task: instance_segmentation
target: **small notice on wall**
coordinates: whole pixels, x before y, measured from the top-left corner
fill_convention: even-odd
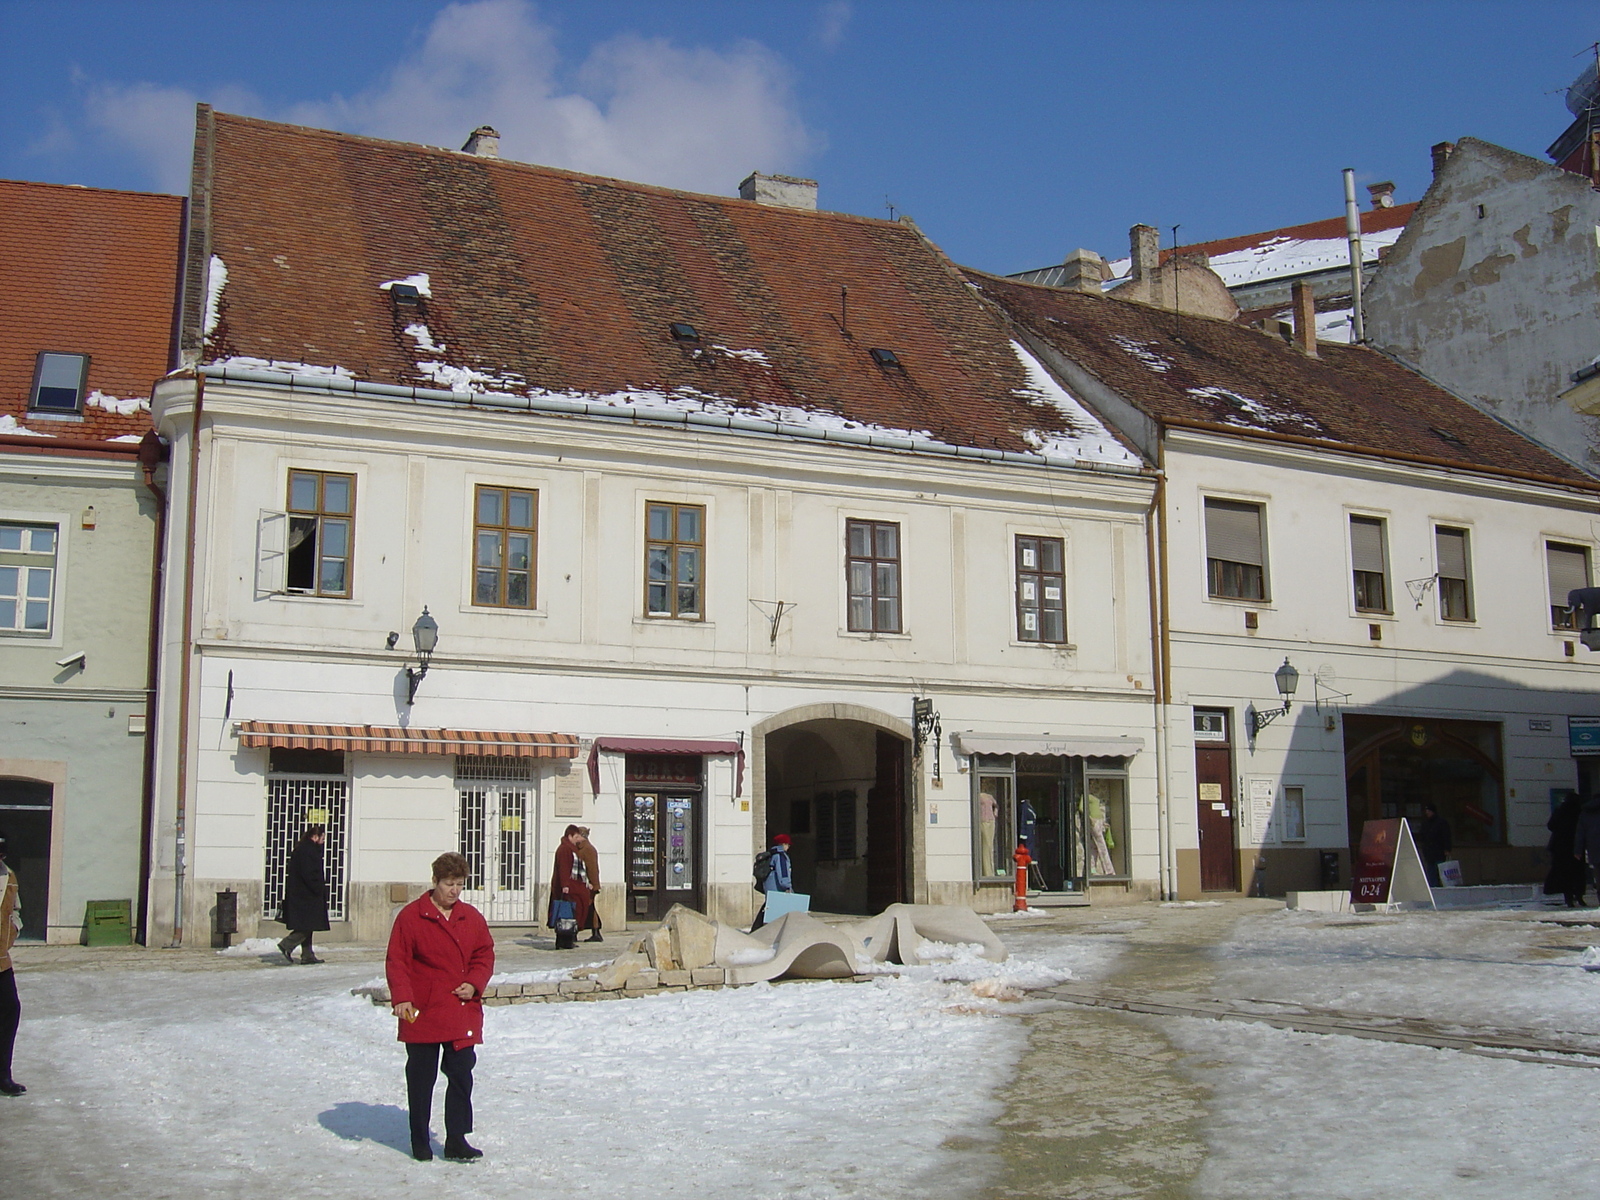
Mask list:
[[[1251,842],[1260,845],[1272,840],[1272,821],[1276,792],[1276,781],[1271,778],[1249,778],[1247,782]]]
[[[1432,908],[1434,904],[1431,890],[1407,822],[1403,818],[1369,820],[1364,823],[1360,848],[1352,880],[1351,904],[1417,903]]]

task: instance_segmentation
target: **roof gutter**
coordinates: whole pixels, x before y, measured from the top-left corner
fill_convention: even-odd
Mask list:
[[[834,430],[753,418],[640,406],[618,406],[546,396],[524,396],[463,392],[385,384],[324,375],[309,375],[222,366],[200,366],[194,371],[205,379],[356,395],[426,404],[588,417],[630,423],[654,423],[691,428],[717,429],[754,436],[779,436],[982,461],[1074,469],[1133,476],[1149,476],[1147,468],[1037,454],[950,445],[946,443],[853,430]]]
[[[1501,477],[1600,494],[1600,483],[1490,466],[1368,447],[1326,439],[1320,439],[1218,423],[1163,416],[1160,421],[1165,427],[1221,434],[1228,436],[1276,442],[1373,458],[1428,466],[1495,477]]]
[[[87,452],[116,457],[136,458],[140,450],[140,442],[114,442],[84,438],[65,438],[48,435],[35,436],[8,434],[0,434],[0,447],[31,449],[43,452],[64,450],[81,453]]]

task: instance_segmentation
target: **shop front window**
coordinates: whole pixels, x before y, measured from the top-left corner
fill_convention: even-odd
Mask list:
[[[1129,875],[1127,821],[1127,781],[1124,775],[1106,775],[1090,773],[1085,782],[1089,874],[1093,877],[1125,877]]]
[[[978,842],[976,875],[980,878],[1012,875],[1015,869],[1013,856],[1016,848],[1015,811],[1013,800],[1013,782],[1010,776],[980,776],[978,784],[977,817]]]

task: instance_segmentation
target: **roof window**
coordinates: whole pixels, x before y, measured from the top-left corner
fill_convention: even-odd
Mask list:
[[[1465,448],[1465,443],[1456,435],[1451,431],[1435,427],[1430,427],[1431,432],[1446,442],[1457,447]]]
[[[869,352],[874,362],[884,369],[903,369],[903,366],[895,352],[887,348],[873,347]]]
[[[393,303],[397,307],[420,307],[422,298],[421,290],[415,285],[407,283],[394,283],[388,288]]]
[[[81,411],[89,361],[89,355],[50,352],[40,352],[37,357],[35,374],[30,396],[30,408],[44,412],[77,413]]]
[[[673,339],[680,342],[697,342],[701,339],[699,332],[694,325],[684,322],[674,322],[669,325],[669,331]]]

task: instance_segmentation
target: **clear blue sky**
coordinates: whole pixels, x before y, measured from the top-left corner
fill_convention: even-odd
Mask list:
[[[1418,199],[1428,183],[1430,144],[1470,134],[1538,157],[1569,121],[1562,96],[1600,32],[1600,6],[1561,0],[1114,2],[839,0],[471,1],[276,0],[0,0],[0,177],[149,190],[181,190],[196,97],[226,110],[453,146],[481,121],[500,127],[508,156],[727,194],[750,168],[817,177],[823,208],[884,216],[886,199],[961,262],[1002,273],[1057,261],[1075,245],[1121,255],[1130,224],[1180,225],[1184,243],[1335,215],[1341,209],[1339,169],[1353,166],[1362,182],[1394,179],[1400,201]]]

